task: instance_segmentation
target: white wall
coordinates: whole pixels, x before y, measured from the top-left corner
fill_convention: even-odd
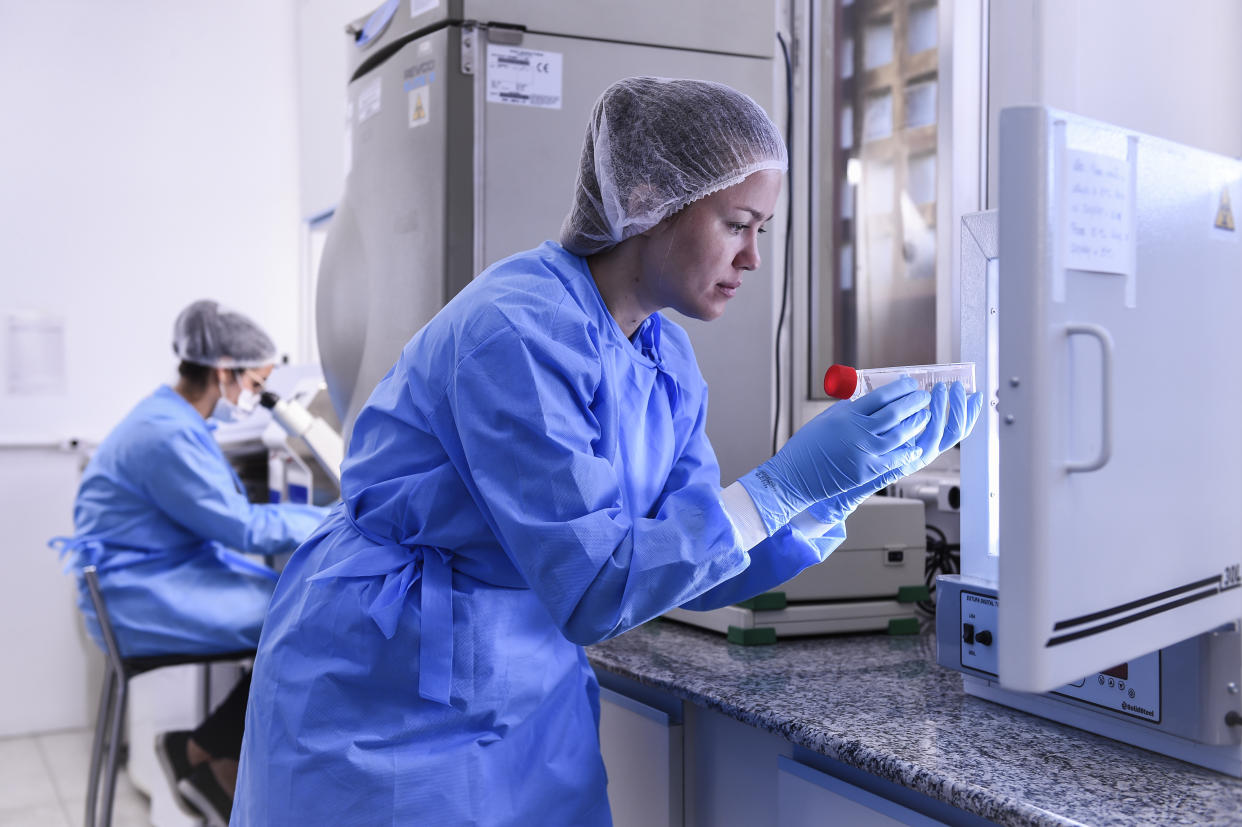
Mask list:
[[[214,297],[256,317],[283,350],[296,347],[298,329],[299,199],[294,0],[215,0],[209,2],[50,0],[36,3],[0,0],[0,105],[6,127],[0,133],[0,243],[0,445],[78,436],[99,440],[140,397],[174,375],[170,328],[177,312],[194,298]],[[66,479],[64,454],[0,448],[0,520],[10,528],[0,589],[0,655],[6,677],[0,688],[0,735],[85,725],[93,720],[69,579],[41,540],[71,530],[72,473]],[[42,395],[9,394],[6,315],[13,311],[32,311],[64,319],[66,383],[62,392]]]
[[[1043,104],[1226,155],[1242,157],[1242,4],[1235,0],[1198,0],[1175,3],[1157,0],[994,0],[990,3],[989,174],[989,205],[996,202],[997,125],[1000,107],[1031,103]]]
[[[334,208],[341,194],[345,172],[345,107],[349,51],[353,48],[345,32],[346,23],[366,17],[382,0],[294,0],[297,21],[298,113],[301,154],[301,216],[309,218]]]
[[[346,93],[351,52],[356,48],[345,32],[346,24],[367,17],[381,0],[293,0],[295,4],[300,194],[300,216],[305,220],[320,218],[335,209],[343,190],[345,174],[346,136]],[[314,301],[318,264],[330,222],[329,218],[317,222],[314,227],[304,223],[302,247],[301,336],[298,359],[318,362]]]

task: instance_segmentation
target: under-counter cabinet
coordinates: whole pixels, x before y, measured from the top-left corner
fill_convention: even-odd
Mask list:
[[[659,788],[670,803],[681,789],[681,823],[690,827],[757,827],[800,823],[849,825],[860,817],[841,801],[808,788],[808,783],[880,812],[897,823],[919,823],[911,813],[947,824],[1049,827],[1242,824],[1242,781],[964,694],[961,674],[937,666],[935,636],[840,635],[782,639],[772,646],[736,646],[716,634],[661,618],[586,649],[602,684],[662,712],[670,725],[660,742],[681,745],[680,786],[675,768],[660,774],[663,781],[624,788],[625,767],[649,768],[654,753],[644,747],[632,753],[605,732],[605,748],[614,784],[613,801],[645,801]],[[619,809],[618,825],[633,825]]]
[[[837,778],[780,755],[778,759],[777,808],[777,822],[783,827],[820,827],[824,825],[848,825],[852,827],[940,827],[944,822],[930,818]]]
[[[608,795],[615,827],[681,827],[684,823],[683,788],[683,734],[681,701],[660,693],[631,690],[626,694],[602,686],[600,702],[600,742],[608,778]]]
[[[654,825],[685,825],[689,827],[794,827],[816,825],[880,826],[960,824],[979,825],[987,822],[899,786],[795,746],[779,736],[600,669],[601,693],[601,745],[609,778],[609,798],[616,827],[650,827]]]

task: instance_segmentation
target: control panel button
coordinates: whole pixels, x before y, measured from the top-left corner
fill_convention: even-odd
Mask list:
[[[976,633],[975,638],[978,643],[985,646],[988,646],[992,644],[993,638],[992,633],[986,630],[982,630]]]

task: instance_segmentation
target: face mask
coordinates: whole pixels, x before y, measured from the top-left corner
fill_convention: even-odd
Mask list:
[[[215,404],[212,413],[212,418],[222,423],[235,422],[242,418],[237,406],[225,397],[222,392],[220,397]]]
[[[236,410],[243,415],[247,415],[253,412],[259,404],[260,398],[260,394],[248,388],[243,387],[239,394],[239,398],[235,406]]]

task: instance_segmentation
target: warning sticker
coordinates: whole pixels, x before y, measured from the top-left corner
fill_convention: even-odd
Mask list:
[[[408,97],[408,109],[407,124],[409,129],[429,123],[430,85],[435,81],[435,60],[427,60],[417,66],[405,70],[403,88],[406,92]]]
[[[488,44],[487,61],[487,101],[492,102],[543,108],[560,109],[562,98],[562,54],[494,44]]]
[[[429,111],[430,97],[429,90],[425,87],[409,91],[408,126],[412,128],[426,124],[429,120]]]
[[[1235,205],[1242,209],[1242,179],[1231,180],[1228,172],[1216,179],[1216,185],[1211,187],[1204,200],[1204,217],[1211,221],[1209,233],[1214,240],[1238,243],[1242,241],[1242,234],[1237,225],[1239,216],[1235,209]]]
[[[1227,186],[1221,188],[1219,202],[1214,223],[1216,229],[1233,232],[1237,230],[1231,205],[1230,194]]]

